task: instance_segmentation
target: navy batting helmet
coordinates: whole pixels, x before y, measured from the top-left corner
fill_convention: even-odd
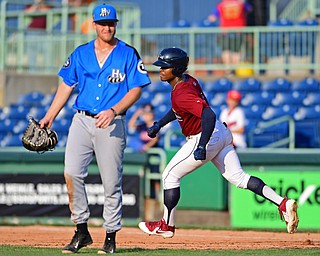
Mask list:
[[[157,61],[154,62],[153,65],[158,66],[162,68],[173,68],[172,73],[174,75],[180,77],[186,71],[188,66],[189,58],[186,52],[179,48],[171,47],[173,48],[167,48],[162,50],[159,55]]]

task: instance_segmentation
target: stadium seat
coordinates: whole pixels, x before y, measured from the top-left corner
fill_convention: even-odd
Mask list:
[[[43,107],[39,106],[41,107],[31,107],[29,111],[28,116],[32,117],[36,120],[40,120],[41,119],[45,116],[47,109]]]
[[[274,106],[291,105],[302,105],[302,103],[306,96],[306,93],[302,92],[294,91],[292,92],[280,92],[276,93],[275,97],[272,101],[272,105]]]
[[[215,107],[220,107],[222,105],[226,105],[227,92],[218,92],[216,93],[208,93],[207,97],[208,103],[209,101],[210,106]]]
[[[320,103],[320,101],[319,92],[309,92],[303,101],[303,105],[306,106],[319,105]]]
[[[22,120],[28,119],[28,115],[30,108],[26,106],[18,104],[11,104],[10,106],[6,107],[3,108],[2,116],[3,115],[7,116],[5,117],[7,118],[19,120],[20,119],[24,119]]]
[[[267,107],[263,114],[262,113],[262,118],[264,121],[268,121],[279,117],[285,116],[289,116],[293,117],[298,108],[297,106],[293,106],[285,105],[283,106],[277,107],[273,107],[271,106]]]
[[[156,93],[154,96],[154,97],[151,102],[152,105],[155,106],[160,106],[158,105],[167,104],[165,105],[171,106],[171,94],[169,93]]]
[[[316,119],[320,120],[320,105],[317,105],[313,106],[306,106],[308,107],[303,106],[299,107],[297,111],[294,115],[294,120],[298,121],[303,120],[312,120],[312,119],[316,120]]]
[[[256,104],[254,105],[250,105],[242,108],[244,112],[246,119],[253,119],[257,120],[261,119],[262,115],[265,111],[266,107],[263,105]]]
[[[19,121],[14,125],[13,130],[12,130],[14,134],[19,134],[24,133],[26,129],[29,124],[29,121],[27,120],[21,120]]]
[[[170,92],[172,91],[172,87],[168,84],[170,83],[159,81],[155,81],[157,82],[153,82],[145,88],[147,89],[147,90],[154,93],[163,92]]]
[[[5,136],[0,143],[1,147],[11,147],[22,146],[22,138],[23,134],[9,134]]]
[[[0,133],[12,133],[13,131],[13,129],[17,123],[17,121],[16,120],[6,119],[5,120],[1,120],[0,125]]]
[[[170,110],[171,106],[172,105],[162,104],[160,105],[154,105],[157,106],[154,110],[155,118],[155,120],[159,120],[160,119]]]
[[[190,22],[184,19],[179,19],[179,20],[171,22],[170,21],[167,25],[167,27],[174,28],[186,28],[191,27],[191,26]]]
[[[266,81],[265,80],[262,84],[261,89],[266,91],[279,92],[283,92],[290,91],[291,82],[288,80],[284,78],[277,78],[272,80]]]
[[[234,82],[233,89],[237,90],[241,92],[255,92],[260,90],[261,83],[260,80],[257,79],[253,77],[251,78],[245,79],[238,82]]]
[[[300,148],[319,148],[320,146],[320,123],[319,119],[314,119],[310,120],[304,120],[296,121],[295,124],[295,143],[296,143],[295,147]]]
[[[149,103],[154,99],[155,95],[153,92],[145,90],[144,89],[140,98],[135,104],[139,106],[140,107],[141,107],[147,104],[151,104]]]
[[[206,92],[210,93],[211,92],[227,92],[232,89],[233,83],[232,81],[226,78],[219,78],[219,79],[211,81],[206,82],[204,86]]]
[[[44,93],[37,91],[33,91],[25,94],[22,94],[19,98],[18,102],[19,104],[23,104],[25,106],[31,106],[29,107],[36,106],[40,106],[42,101],[44,98]]]
[[[319,80],[316,79],[311,77],[309,77],[301,80],[297,80],[293,81],[291,85],[291,89],[295,91],[310,92],[318,92],[320,91],[320,87]]]
[[[198,22],[195,22],[193,25],[193,27],[219,27],[219,23],[217,22],[212,22],[210,21],[206,18]]]
[[[63,134],[67,134],[69,130],[69,128],[71,124],[71,119],[63,118],[59,119],[57,119],[53,122],[52,127],[52,129],[56,131],[59,134],[57,135]]]

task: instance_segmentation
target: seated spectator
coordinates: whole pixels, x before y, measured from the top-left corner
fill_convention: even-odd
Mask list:
[[[239,106],[241,99],[241,93],[238,91],[234,90],[230,90],[227,95],[227,99],[226,100],[228,107],[222,110],[221,114],[220,115],[220,120],[228,125],[229,128],[232,133],[233,137],[233,143],[236,149],[237,148],[245,148],[247,147],[246,143],[245,130],[245,115],[243,109]]]

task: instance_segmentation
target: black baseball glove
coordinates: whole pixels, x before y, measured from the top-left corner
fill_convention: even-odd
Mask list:
[[[39,124],[34,118],[30,118],[29,120],[29,124],[22,138],[22,143],[25,148],[31,151],[34,151],[39,153],[43,153],[47,151],[51,151],[55,149],[55,147],[58,142],[58,137],[56,132],[51,130],[48,128],[40,128]]]

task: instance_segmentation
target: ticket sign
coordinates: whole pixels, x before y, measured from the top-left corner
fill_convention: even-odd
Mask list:
[[[271,171],[266,172],[249,172],[252,176],[256,176],[260,178],[282,196],[286,195],[289,198],[295,199],[298,204],[298,215],[300,220],[298,228],[315,229],[320,229],[320,221],[316,221],[320,215],[320,172]],[[260,196],[256,195],[250,191],[237,188],[235,186],[231,186],[230,202],[231,224],[234,227],[261,228],[282,228],[286,225],[280,219],[279,211],[277,206]]]

